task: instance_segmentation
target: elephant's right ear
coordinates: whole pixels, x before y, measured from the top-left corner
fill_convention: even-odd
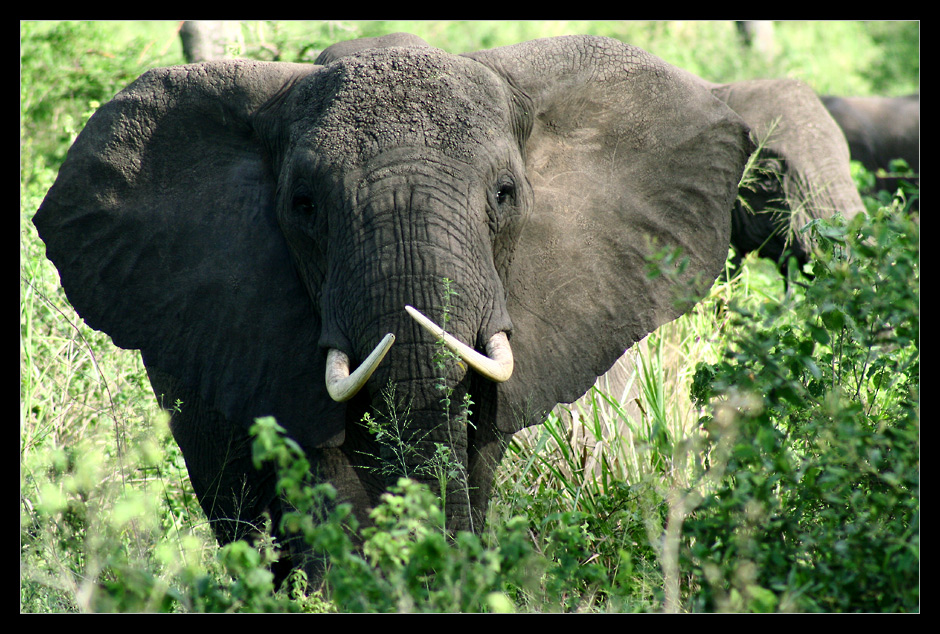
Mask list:
[[[90,326],[108,333],[119,347],[141,350],[147,365],[175,378],[202,402],[191,406],[208,406],[235,424],[250,425],[254,416],[274,415],[309,446],[341,439],[342,423],[315,428],[308,422],[319,414],[318,403],[327,403],[323,375],[326,361],[318,349],[319,319],[295,271],[274,213],[276,181],[267,144],[261,144],[251,119],[261,107],[279,103],[290,88],[319,66],[232,60],[150,70],[99,109],[76,140],[34,220],[72,305]]]
[[[575,36],[544,39],[468,54],[505,78],[531,131],[524,143],[527,176],[535,199],[522,227],[504,283],[513,326],[512,345],[516,362],[513,376],[499,387],[498,426],[507,433],[537,422],[557,403],[575,401],[633,344],[664,323],[678,317],[707,291],[725,263],[729,248],[731,211],[744,165],[752,149],[745,123],[729,108],[683,72],[636,48],[608,38]],[[673,273],[650,277],[647,259],[661,251],[680,252],[686,268],[666,267]]]

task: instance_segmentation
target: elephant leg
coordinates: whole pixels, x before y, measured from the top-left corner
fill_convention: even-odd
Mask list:
[[[279,530],[281,518],[295,507],[276,493],[277,474],[273,465],[266,464],[259,470],[254,467],[252,456],[252,438],[247,431],[228,423],[174,377],[153,368],[148,368],[148,375],[161,406],[172,413],[171,430],[183,453],[193,488],[220,545],[241,539],[250,539],[264,530],[265,514],[270,518],[273,531],[282,545],[282,557],[272,567],[277,587],[287,577],[293,568],[302,567],[314,587],[322,577],[325,561],[311,552],[300,533],[284,534]],[[373,475],[373,470],[363,466],[364,456],[375,455],[377,449],[369,444],[369,437],[360,424],[351,424],[343,447],[306,450],[315,482],[330,482],[337,490],[336,503],[351,502],[361,525],[370,522],[366,511],[376,505],[385,483]],[[321,517],[325,518],[331,509],[320,509]]]
[[[472,511],[472,530],[477,533],[482,533],[485,525],[489,501],[492,495],[495,473],[508,446],[511,435],[497,432],[498,437],[492,437],[481,443],[477,441],[474,445],[474,450],[470,458],[469,471],[470,503]]]
[[[367,526],[372,522],[367,512],[379,502],[381,494],[385,491],[385,483],[371,457],[378,455],[374,440],[360,423],[348,421],[345,442],[339,447],[305,449],[315,483],[330,483],[337,491],[336,499],[325,507],[312,510],[318,520],[324,521],[337,504],[349,503],[360,526]],[[328,559],[325,555],[314,553],[306,543],[303,534],[297,533],[283,536],[289,549],[291,564],[296,568],[301,568],[306,572],[310,588],[316,588],[323,578]],[[295,510],[288,500],[281,499],[281,506],[286,513]],[[358,532],[352,536],[355,546],[360,546]]]
[[[252,437],[244,430],[228,423],[192,392],[182,387],[175,378],[151,367],[147,369],[154,391],[163,408],[171,412],[171,430],[183,454],[195,493],[220,545],[243,539],[249,540],[264,531],[265,514],[270,518],[273,531],[277,534],[280,521],[285,509],[275,490],[276,474],[273,465],[267,464],[256,470],[252,460]],[[294,567],[293,552],[298,547],[288,538],[287,544],[290,557],[282,555],[272,566],[276,587],[280,585]]]
[[[330,483],[337,491],[336,503],[351,503],[361,526],[369,524],[368,510],[378,504],[381,496],[387,489],[388,484],[381,474],[378,459],[380,449],[374,436],[370,433],[362,422],[361,412],[365,410],[358,400],[355,405],[351,405],[346,423],[345,439],[341,446],[307,449],[307,455],[316,481]]]
[[[275,474],[272,466],[256,470],[251,457],[251,438],[247,431],[230,424],[210,408],[194,393],[183,387],[174,377],[148,366],[147,370],[155,393],[163,408],[171,412],[171,431],[184,456],[192,485],[218,540],[222,544],[249,537],[263,529],[264,516],[275,497]]]

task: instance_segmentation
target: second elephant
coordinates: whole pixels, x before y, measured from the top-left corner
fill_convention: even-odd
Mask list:
[[[860,162],[873,173],[880,169],[890,172],[890,164],[893,159],[903,159],[915,174],[919,175],[919,94],[900,97],[847,97],[825,96],[821,98],[823,103],[842,130],[849,145],[851,158]],[[878,178],[877,187],[893,192],[897,189],[899,179],[888,176]]]
[[[777,262],[782,272],[786,271],[787,259],[792,256],[800,267],[808,261],[812,246],[800,230],[807,222],[839,213],[848,219],[865,209],[849,170],[849,149],[843,134],[820,100],[808,85],[798,80],[753,80],[720,85],[709,84],[710,90],[744,118],[751,127],[752,139],[762,145],[758,163],[749,181],[743,184],[732,215],[732,243],[738,260],[751,251]]]

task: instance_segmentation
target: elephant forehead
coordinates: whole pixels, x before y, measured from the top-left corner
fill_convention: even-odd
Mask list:
[[[508,130],[505,88],[492,72],[476,62],[432,49],[381,49],[338,59],[314,77],[304,91],[299,105],[301,117],[293,126],[295,137],[321,156],[346,162],[366,159],[389,148],[414,146],[434,148],[455,159],[471,163],[482,148],[490,147]]]

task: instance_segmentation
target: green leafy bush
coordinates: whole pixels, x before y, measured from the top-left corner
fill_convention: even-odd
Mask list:
[[[780,304],[768,303],[756,311],[737,310],[737,339],[722,362],[699,365],[692,393],[711,413],[701,420],[706,439],[701,458],[699,487],[688,492],[698,502],[683,524],[683,564],[694,577],[690,600],[694,610],[917,611],[919,598],[919,224],[893,207],[846,223],[840,219],[817,221],[807,228],[819,244],[811,283],[805,284],[803,296]]]
[[[295,510],[284,515],[282,527],[299,535],[325,563],[323,589],[337,610],[345,612],[404,612],[418,611],[447,612],[512,611],[514,607],[505,590],[522,588],[534,557],[520,522],[510,522],[499,531],[499,546],[486,548],[478,535],[464,531],[452,536],[445,531],[440,499],[425,486],[403,477],[370,513],[371,525],[360,528],[349,504],[335,504],[335,489],[329,485],[309,485],[309,465],[301,448],[285,436],[273,419],[259,419],[252,431],[256,436],[254,448],[256,462],[273,460],[279,469],[278,489]]]
[[[440,498],[426,486],[403,477],[370,513],[370,526],[360,526],[348,504],[336,504],[334,488],[327,484],[312,486],[308,481],[308,464],[300,447],[287,438],[273,419],[259,419],[254,428],[256,461],[272,460],[279,466],[279,489],[295,510],[284,515],[282,527],[301,536],[323,564],[322,578],[308,580],[337,611],[345,612],[497,612],[525,610],[573,611],[605,608],[611,600],[617,609],[649,608],[635,597],[642,594],[634,565],[637,556],[648,557],[644,524],[637,513],[634,487],[618,482],[597,503],[598,516],[572,510],[541,515],[545,507],[539,504],[533,513],[518,515],[498,525],[484,538],[468,531],[451,534],[445,530]],[[612,525],[621,523],[643,532],[613,537]],[[530,533],[539,531],[544,548],[536,550]]]

